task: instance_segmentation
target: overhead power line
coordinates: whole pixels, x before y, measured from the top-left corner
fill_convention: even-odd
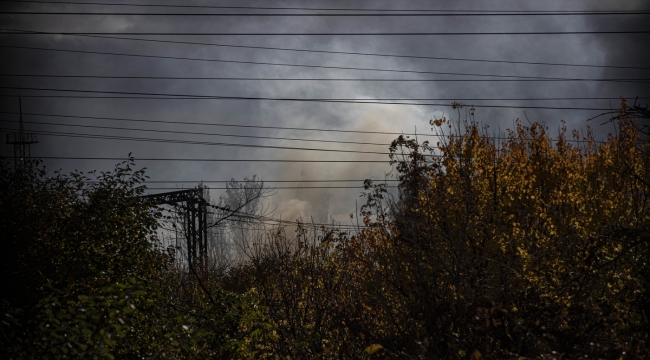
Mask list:
[[[299,189],[364,189],[364,186],[360,185],[361,186],[281,186],[271,188],[274,190]],[[149,187],[147,186],[146,190],[180,190],[183,188],[171,187]],[[225,190],[230,189],[227,187],[210,187],[209,190]],[[398,188],[398,186],[387,186],[387,188]]]
[[[134,158],[135,161],[158,161],[181,162],[257,162],[280,163],[381,163],[388,164],[389,160],[343,160],[339,159],[335,160],[321,160],[279,159],[217,159],[195,158]],[[36,160],[40,159],[51,160],[82,160],[105,161],[126,161],[130,160],[129,158],[117,157],[76,157],[54,156],[41,156],[28,158]]]
[[[355,153],[385,155],[389,155],[390,153],[363,151],[348,150],[328,149],[306,148],[279,146],[253,145],[247,144],[219,143],[213,142],[186,140],[149,138],[143,137],[133,137],[117,135],[89,134],[80,133],[60,132],[37,130],[31,131],[40,135],[51,136],[86,138],[94,139],[119,140],[142,142],[171,143],[179,144],[202,145],[237,147],[252,148],[263,148],[289,150],[312,151]],[[508,138],[487,136],[484,138],[499,140],[511,140]],[[582,140],[566,140],[567,142],[588,143],[592,141]],[[0,132],[8,132],[16,131],[12,129],[0,128]],[[433,146],[429,146],[430,149],[436,149],[439,147]],[[604,143],[604,141],[593,141],[595,143]],[[428,156],[439,157],[439,155],[423,155]],[[424,136],[432,136],[430,135],[421,135]]]
[[[171,124],[192,125],[224,127],[251,129],[270,129],[279,130],[302,131],[332,132],[337,133],[379,134],[382,135],[416,135],[421,136],[418,134],[391,132],[353,130],[318,128],[291,127],[256,125],[234,124],[219,123],[172,121],[145,119],[124,118],[110,117],[85,116],[79,115],[59,114],[37,113],[23,112],[22,115],[78,119],[86,119],[108,121],[116,121],[137,122],[163,124]],[[18,115],[21,113],[15,112],[0,111],[0,114],[9,114]],[[437,136],[435,135],[421,135],[424,136]]]
[[[290,101],[316,103],[334,103],[357,104],[382,105],[395,105],[428,106],[453,107],[453,104],[431,103],[414,103],[392,102],[366,102],[344,101],[333,101],[300,99],[276,98],[238,97],[174,97],[132,96],[89,96],[67,95],[21,95],[22,98],[54,98],[77,99],[114,99],[137,100],[232,100],[255,101]],[[483,108],[516,109],[564,110],[591,111],[601,111],[606,112],[598,116],[616,112],[613,108],[569,107],[533,106],[496,105],[476,104],[466,104],[466,107]],[[18,98],[18,95],[0,95],[2,97]]]
[[[366,227],[365,225],[361,224],[357,225],[340,223],[325,223],[303,222],[284,220],[267,216],[252,215],[239,211],[235,211],[234,212],[240,214],[236,217],[253,219],[253,224],[274,225],[280,226],[285,225],[300,225],[304,227],[323,227],[328,228],[331,230],[360,230]],[[235,218],[229,218],[228,221],[251,223]],[[270,229],[260,228],[254,228],[249,225],[246,228],[265,231]],[[210,211],[206,213],[214,215],[221,215]],[[220,208],[212,205],[207,205],[213,208],[221,210]],[[233,212],[231,209],[229,212]]]
[[[84,119],[108,121],[142,122],[146,123],[167,124],[197,125],[204,126],[227,127],[250,129],[267,129],[297,131],[311,131],[324,132],[361,134],[403,136],[409,137],[413,136],[422,137],[444,137],[449,136],[444,134],[425,134],[397,132],[366,131],[362,130],[350,130],[338,129],[316,128],[294,127],[268,126],[258,125],[227,124],[221,123],[190,122],[157,120],[124,118],[106,117],[81,116],[77,115],[54,114],[34,113],[27,113],[23,112],[22,115],[36,116],[66,118],[71,119]],[[508,140],[508,137],[501,137],[487,136],[491,139],[502,140]],[[10,112],[0,111],[0,114],[9,114],[18,115],[21,113],[15,112]],[[588,142],[581,140],[567,139],[564,141],[573,142]]]
[[[355,101],[365,103],[365,102],[386,101],[457,101],[455,102],[462,101],[560,101],[593,100],[610,100],[633,99],[640,99],[638,100],[650,99],[650,97],[631,96],[627,97],[623,96],[616,96],[614,97],[518,97],[520,98],[512,97],[513,98],[506,97],[500,98],[496,97],[476,98],[453,97],[439,98],[419,98],[415,97],[409,98],[312,98],[313,100],[332,101]],[[30,88],[21,87],[21,89],[28,89]],[[172,95],[175,96],[184,96],[182,95]],[[189,97],[194,97],[193,95],[189,95]]]
[[[67,34],[69,36],[119,40],[146,42],[178,44],[223,47],[264,50],[281,51],[315,53],[345,55],[398,58],[406,58],[432,60],[459,61],[464,62],[498,63],[513,64],[578,67],[599,68],[634,69],[650,69],[650,67],[621,66],[615,65],[575,64],[563,63],[519,61],[480,59],[461,58],[451,57],[441,57],[414,55],[392,54],[373,53],[363,52],[354,52],[323,50],[302,49],[281,47],[257,46],[212,43],[154,39],[132,38],[117,37],[107,36],[77,35]],[[20,47],[16,46],[15,48],[56,51],[63,51],[84,53],[86,51],[72,50],[62,50],[47,48],[42,48]],[[159,57],[164,58],[183,60],[210,61],[209,59],[203,59],[176,57]],[[52,32],[27,32],[39,35],[64,35],[64,34]],[[9,31],[20,31],[13,29],[6,29]],[[87,52],[90,53],[99,53],[97,52]]]
[[[397,9],[375,8],[325,8],[303,7],[276,7],[244,6],[202,5],[189,5],[167,4],[142,4],[111,2],[85,2],[65,1],[11,0],[2,0],[2,2],[25,3],[55,4],[60,5],[83,5],[133,7],[142,7],[149,8],[153,7],[164,8],[187,8],[220,9],[275,10],[292,10],[315,11],[363,11],[386,12],[425,12],[429,11],[454,12],[492,12],[496,10],[467,10],[445,9]],[[497,10],[500,12],[515,12],[519,13],[534,12],[559,12],[553,10],[522,10]],[[560,12],[580,12],[583,10],[565,10]],[[592,11],[595,12],[612,12],[610,9],[603,11]],[[647,10],[637,10],[641,12]]]
[[[266,183],[325,183],[348,182],[363,182],[368,179],[344,180],[264,180],[260,179],[259,181]],[[152,183],[165,183],[191,183],[195,184],[202,183],[232,183],[233,179],[229,180],[184,180],[180,181],[174,180],[147,180],[143,182],[143,184]],[[375,182],[398,182],[401,180],[393,179],[369,179]],[[245,181],[240,181],[234,180],[238,184],[245,184]]]
[[[469,76],[486,77],[502,79],[550,80],[553,81],[601,81],[624,82],[640,82],[649,81],[650,79],[604,79],[549,77],[493,74],[430,71],[420,70],[391,69],[321,65],[250,61],[217,59],[202,59],[201,61],[224,63],[256,65],[268,66],[295,67],[317,69],[365,71],[396,73],[420,74],[435,75]],[[111,78],[106,76],[80,75],[18,74],[14,75],[10,74],[3,74],[2,76],[25,76],[84,78],[82,77],[94,78]],[[79,53],[88,53],[106,55],[153,58],[161,58],[160,56],[146,55],[138,55],[122,53],[79,51],[72,51]],[[204,77],[185,78],[185,79],[240,80],[276,80],[272,78],[264,78]],[[359,81],[374,81],[363,79],[331,79],[325,78],[315,79],[302,79],[303,80],[314,81],[318,80]],[[171,79],[182,79],[177,77],[123,77],[125,78],[142,79],[146,78]],[[437,79],[427,80],[415,79],[415,81],[441,81]],[[299,81],[300,79],[284,79],[277,80],[294,80]],[[464,81],[475,81],[473,78]],[[393,81],[392,79],[378,81]],[[165,56],[164,58],[178,58]],[[445,81],[456,81],[454,79]]]
[[[147,129],[142,129],[118,127],[95,126],[89,125],[55,123],[31,121],[23,121],[26,123],[62,126],[103,129],[154,132],[164,133],[185,134],[211,136],[237,137],[248,138],[282,140],[293,140],[332,143],[350,144],[367,145],[388,146],[391,144],[383,143],[355,142],[349,141],[289,138],[261,136],[210,133],[200,132],[174,131],[169,130]],[[444,137],[447,135],[431,134],[415,134],[393,133],[379,133],[381,134],[400,135],[410,137],[410,136],[429,137]],[[119,135],[89,134],[67,133],[56,132],[60,134],[79,135],[79,137],[85,137],[81,135],[107,137],[123,137]],[[351,131],[324,129],[320,129],[319,132],[327,131],[361,133],[369,133],[374,134],[377,132]],[[497,140],[511,140],[507,137],[484,136],[487,138]],[[177,140],[169,139],[169,142],[190,143],[195,143],[196,141]],[[267,128],[262,126],[252,126],[232,125],[235,126],[249,128]],[[566,139],[567,142],[588,142],[590,141],[584,140]],[[291,130],[313,130],[315,129],[295,128],[288,128]],[[0,121],[9,122],[18,122],[14,120],[0,119]],[[219,126],[219,124],[199,123],[202,125],[215,125]],[[175,124],[180,123],[186,125],[193,123],[174,122]],[[120,119],[123,121],[139,121],[137,120],[128,120]],[[156,140],[158,139],[143,138],[142,139]],[[159,141],[166,141],[167,139],[162,139]],[[601,141],[594,141],[597,143],[603,142]],[[42,134],[46,131],[40,131]],[[107,120],[115,120],[110,118]],[[159,123],[162,121],[154,121]]]
[[[615,31],[533,31],[511,32],[491,32],[487,31],[471,32],[314,32],[310,33],[300,32],[278,32],[274,33],[262,32],[242,32],[238,33],[230,32],[86,32],[82,31],[70,32],[59,32],[63,35],[108,35],[145,36],[501,36],[505,35],[509,36],[520,35],[619,35],[642,34],[650,34],[650,30],[623,30]],[[9,29],[0,29],[4,34],[15,35],[30,35],[39,34],[36,32],[7,32]]]
[[[500,11],[472,12],[423,12],[415,13],[411,12],[407,13],[371,13],[367,12],[345,13],[161,13],[105,12],[78,12],[60,11],[56,12],[32,11],[0,11],[0,15],[29,15],[82,16],[161,16],[184,17],[467,17],[538,16],[604,16],[645,15],[650,14],[648,11],[556,11],[534,12],[536,11],[523,12],[504,12]]]
[[[255,221],[261,220],[264,224],[268,224],[270,222],[274,222],[282,224],[289,224],[307,226],[320,226],[333,228],[348,229],[359,229],[366,226],[364,225],[345,224],[337,223],[321,223],[307,222],[289,221],[260,214],[258,215],[247,213],[243,211],[238,211],[212,204],[208,204],[207,206],[213,209],[218,210],[224,210],[228,213],[239,214],[235,217],[252,219]],[[215,215],[220,215],[219,213],[209,212],[207,213]]]
[[[435,103],[414,103],[392,102],[370,101],[348,101],[325,99],[289,98],[255,97],[219,96],[172,94],[137,92],[105,91],[91,90],[64,89],[21,87],[4,87],[0,86],[0,89],[29,90],[84,93],[103,94],[138,95],[130,97],[125,96],[113,97],[105,96],[53,95],[33,95],[23,94],[19,95],[9,94],[2,94],[0,97],[44,98],[80,98],[91,99],[110,98],[151,99],[151,98],[168,100],[173,99],[202,99],[225,100],[243,100],[266,101],[283,101],[306,102],[331,103],[377,104],[404,105],[431,106],[440,106],[449,107],[453,104]],[[478,108],[497,108],[520,109],[539,109],[562,110],[601,111],[612,111],[612,109],[604,108],[574,107],[530,106],[506,105],[471,104],[471,106]]]
[[[636,83],[650,83],[650,78],[633,79],[631,78],[619,78],[615,79],[609,78],[555,78],[502,75],[480,74],[452,73],[444,73],[424,72],[427,73],[460,76],[498,77],[500,79],[388,79],[366,78],[291,78],[219,77],[204,76],[200,77],[147,76],[92,75],[65,75],[43,74],[0,74],[0,77],[20,77],[90,79],[123,79],[146,80],[195,80],[244,81],[334,81],[357,82],[497,82],[504,81],[508,82],[515,81],[538,82],[536,81],[553,82],[613,82]],[[360,70],[402,72],[410,72],[423,73],[418,71],[386,70],[365,69],[355,68],[343,68],[346,70]],[[257,65],[267,65],[290,66],[304,67],[306,65],[289,65],[254,63]],[[241,63],[250,64],[250,62],[236,62]],[[319,66],[307,66],[310,67],[321,67]],[[504,80],[500,78],[509,78]]]
[[[289,221],[277,218],[275,218],[262,214],[253,214],[242,211],[234,210],[227,207],[218,206],[214,204],[208,203],[207,206],[213,209],[218,210],[225,211],[229,214],[238,214],[233,217],[228,218],[226,221],[243,222],[242,218],[253,219],[253,224],[262,224],[267,225],[270,223],[279,223],[273,225],[281,225],[285,224],[300,225],[308,227],[313,226],[335,228],[341,230],[345,229],[350,230],[358,230],[365,227],[365,225],[355,224],[349,224],[330,222],[332,223],[317,223],[311,222],[293,221]],[[223,214],[207,211],[208,214],[221,216]],[[178,215],[178,212],[172,210],[171,212]],[[255,230],[267,230],[258,228]],[[165,229],[170,231],[173,229]],[[249,225],[248,228],[252,228]]]
[[[93,134],[35,130],[31,132],[41,135],[85,138],[113,140],[118,140],[142,142],[170,143],[181,144],[231,147],[254,148],[264,149],[285,150],[313,151],[322,152],[347,153],[381,155],[388,155],[388,152],[365,151],[359,150],[349,150],[333,149],[315,148],[263,145],[215,142],[167,139],[113,135]],[[9,132],[14,131],[11,129],[0,128],[0,131]]]
[[[136,131],[175,134],[181,134],[207,136],[233,137],[240,138],[246,138],[272,140],[295,141],[311,142],[360,145],[388,146],[391,144],[385,143],[363,142],[335,140],[315,139],[297,138],[279,137],[248,135],[228,134],[204,132],[195,132],[176,130],[168,130],[150,129],[134,128],[99,126],[92,125],[70,124],[57,123],[33,121],[24,121],[24,123],[59,126],[99,129]],[[14,120],[10,120],[0,119],[0,121],[11,122],[18,122]]]

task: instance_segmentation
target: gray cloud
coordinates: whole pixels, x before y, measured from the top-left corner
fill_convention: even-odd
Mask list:
[[[428,130],[428,119],[437,115],[455,116],[449,107],[307,103],[258,101],[214,100],[55,99],[23,98],[24,112],[136,118],[177,121],[412,132],[417,125],[418,132]],[[3,28],[50,31],[214,31],[249,32],[496,31],[545,31],[647,29],[646,16],[609,17],[379,18],[253,18],[42,17],[17,15],[0,17]],[[70,88],[94,90],[247,96],[349,98],[611,97],[648,95],[648,86],[615,83],[531,82],[446,82],[406,83],[182,81],[2,78],[2,86]],[[220,43],[467,58],[617,65],[647,66],[650,53],[645,35],[558,35],[554,36],[402,37],[393,36],[347,37],[173,37],[167,38]],[[480,63],[341,55],[334,55],[152,43],[66,36],[24,36],[0,35],[0,44],[160,55],[308,64],[536,76],[615,78],[645,78],[648,71]],[[0,64],[3,73],[191,76],[429,78],[424,75],[298,68],[72,54],[4,48]],[[35,155],[83,156],[125,156],[131,151],[136,157],[226,158],[241,159],[368,159],[372,156],[297,151],[82,139],[41,136],[41,142],[32,148]],[[383,178],[391,167],[385,164],[194,163],[145,163],[153,180],[217,180],[238,179],[255,174],[267,180]],[[346,215],[352,212],[359,190],[281,190],[272,201],[279,207],[275,215],[291,220],[298,216],[347,221]],[[304,137],[389,143],[392,137],[351,134],[223,128],[182,125],[131,124],[122,122],[26,117],[26,120],[127,127],[137,127],[259,135]],[[144,134],[128,130],[102,131],[102,133],[127,136],[166,137],[176,139],[356,149],[361,146],[343,145],[322,145],[261,140],[237,140],[205,136]],[[566,10],[641,9],[644,2],[576,1],[544,1],[544,10]],[[541,110],[526,110],[527,117],[556,127],[563,118],[570,127],[585,127],[585,120],[598,112]],[[386,2],[353,3],[357,6],[381,8],[441,8],[470,9],[477,3],[466,1],[418,1]],[[476,120],[505,128],[524,115],[522,110],[477,108]],[[512,101],[499,103],[559,106],[617,107],[617,101],[558,101],[520,102]],[[540,9],[540,2],[496,1],[481,5],[485,9],[529,10]],[[85,170],[109,168],[110,163],[50,161],[48,167]],[[76,10],[75,6],[1,4],[3,10]],[[94,132],[27,123],[31,130]],[[17,111],[17,99],[1,97],[1,111]],[[348,2],[318,1],[307,4],[324,7],[351,6]],[[306,6],[304,2],[277,2],[278,6]],[[11,148],[3,146],[2,155],[11,156]],[[268,1],[246,3],[268,7]],[[386,151],[385,146],[364,149]],[[17,125],[3,122],[3,128]],[[2,90],[3,95],[17,92]]]

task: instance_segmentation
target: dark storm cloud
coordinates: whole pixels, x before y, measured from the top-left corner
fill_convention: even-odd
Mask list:
[[[337,18],[266,18],[92,17],[16,16],[0,17],[3,28],[44,31],[220,32],[279,32],[538,31],[647,30],[646,17],[559,17]],[[427,121],[434,116],[456,116],[449,107],[338,104],[220,100],[183,100],[51,99],[23,98],[23,111],[31,112],[198,122],[412,132],[417,125],[418,133],[429,128]],[[591,97],[648,96],[646,85],[578,82],[436,82],[414,83],[185,81],[1,78],[2,86],[69,88],[93,90],[244,96],[344,98],[380,98]],[[606,35],[559,35],[551,36],[467,36],[461,37],[405,36],[197,37],[166,37],[170,39],[219,43],[466,58],[616,65],[647,66],[650,56],[646,36]],[[1,44],[126,53],[318,65],[530,76],[606,78],[646,78],[648,71],[481,63],[241,49],[61,36],[1,36]],[[75,54],[13,49],[3,49],[2,73],[25,74],[74,74],[162,76],[301,77],[430,78],[435,76],[364,71],[298,68]],[[125,156],[131,151],[136,157],[266,159],[386,159],[378,156],[299,151],[100,140],[43,136],[32,152],[37,155],[84,156]],[[153,180],[224,180],[257,174],[264,179],[302,180],[380,178],[391,168],[387,165],[241,163],[145,163]],[[272,2],[280,6],[473,9],[520,10],[573,10],[640,9],[644,2],[585,1],[408,1],[380,2]],[[282,190],[273,200],[284,219],[314,215],[322,222],[329,214],[340,220],[353,209],[358,190]],[[351,141],[390,142],[391,136],[367,136],[252,129],[247,130],[183,125],[160,125],[103,121],[26,117],[26,120],[172,130],[272,136],[307,137]],[[253,140],[177,134],[150,134],[125,130],[101,131],[105,134],[253,144],[361,149],[357,146]],[[586,119],[598,113],[581,111],[526,110],[528,118],[555,126],[564,118],[571,127],[584,127]],[[511,126],[514,119],[524,117],[523,110],[478,108],[475,119],[502,129]],[[498,103],[609,108],[618,106],[617,101],[546,101],[530,102],[504,101]],[[79,6],[31,5],[2,3],[3,10],[79,11]],[[59,161],[47,163],[53,168],[107,169],[108,163]],[[27,123],[28,129],[99,133],[98,130],[57,127]],[[1,98],[2,111],[17,111],[16,98]],[[386,151],[386,147],[367,147],[362,150]],[[244,5],[269,6],[267,0]],[[2,154],[11,155],[10,147],[4,146]],[[17,93],[3,89],[4,95]]]
[[[650,49],[647,36],[631,35],[623,37],[604,37],[592,42],[594,46],[598,46],[604,54],[604,63],[613,65],[650,68]],[[614,28],[633,29],[647,29],[650,21],[650,16],[646,15],[639,15],[625,18],[625,20],[609,19],[605,17],[597,17],[589,19],[588,26],[596,31],[601,31]],[[650,70],[640,70],[630,69],[626,70],[618,69],[608,69],[604,71],[602,76],[606,78],[611,77],[647,78],[650,74]],[[647,84],[627,84],[624,86],[620,86],[621,92],[624,88],[625,93],[635,96],[642,96],[647,95],[650,88]],[[646,2],[621,2],[619,10],[648,10],[649,6]],[[647,99],[642,102],[647,103]]]

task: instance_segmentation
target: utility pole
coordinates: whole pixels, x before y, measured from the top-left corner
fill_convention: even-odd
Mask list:
[[[34,133],[26,133],[24,129],[21,99],[19,96],[19,132],[7,134],[6,143],[14,146],[14,162],[15,170],[23,168],[27,160],[31,156],[30,149],[30,145],[38,142]]]

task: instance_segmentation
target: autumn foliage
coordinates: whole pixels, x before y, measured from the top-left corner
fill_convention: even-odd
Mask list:
[[[628,122],[620,121],[617,135],[610,135],[605,142],[597,143],[589,130],[583,137],[575,130],[568,139],[565,127],[553,141],[540,123],[525,126],[520,123],[495,147],[496,140],[481,135],[481,128],[470,123],[463,134],[449,136],[434,147],[401,138],[393,142],[393,150],[406,149],[406,159],[394,157],[400,173],[402,191],[398,201],[387,201],[383,187],[375,187],[364,213],[367,227],[346,246],[358,264],[358,283],[363,292],[356,298],[374,317],[374,321],[360,320],[366,334],[393,356],[450,357],[485,356],[502,358],[547,355],[553,357],[614,358],[630,356],[646,356],[648,295],[647,288],[649,158],[646,139]],[[431,123],[437,127],[444,126],[444,120]]]
[[[391,193],[385,184],[366,182],[365,203],[359,214],[360,230],[350,233],[303,225],[293,235],[282,229],[247,239],[245,251],[248,260],[228,269],[188,271],[163,254],[168,250],[147,247],[134,239],[135,230],[118,234],[125,244],[136,244],[145,252],[146,276],[129,278],[113,259],[103,267],[115,273],[119,286],[109,287],[104,278],[95,290],[92,280],[80,277],[75,286],[66,286],[70,300],[65,311],[50,307],[34,318],[62,319],[55,311],[71,314],[71,308],[85,301],[106,312],[105,297],[133,295],[137,308],[121,326],[136,326],[142,338],[121,336],[115,345],[85,339],[84,347],[102,346],[99,356],[127,355],[160,358],[314,358],[477,359],[481,358],[638,359],[649,357],[650,276],[649,256],[650,223],[650,155],[647,136],[623,103],[613,134],[598,142],[589,127],[584,134],[561,127],[554,137],[543,124],[517,125],[501,137],[488,136],[488,128],[472,122],[458,123],[453,128],[447,119],[432,120],[432,130],[442,135],[433,143],[400,137],[391,144],[391,159],[400,182],[399,192]],[[28,319],[19,319],[24,332],[45,349],[37,336],[44,334]],[[24,296],[53,296],[47,291],[25,289]],[[156,216],[138,212],[144,230]],[[17,334],[5,325],[2,332],[5,343]],[[36,272],[26,272],[35,283],[44,282]],[[120,217],[137,228],[138,218]],[[3,191],[3,207],[10,197],[11,189]],[[20,223],[4,221],[5,230]],[[14,314],[18,304],[4,304]],[[100,227],[96,234],[104,236],[106,230]],[[81,325],[93,328],[90,319]],[[111,324],[110,316],[100,320]]]

